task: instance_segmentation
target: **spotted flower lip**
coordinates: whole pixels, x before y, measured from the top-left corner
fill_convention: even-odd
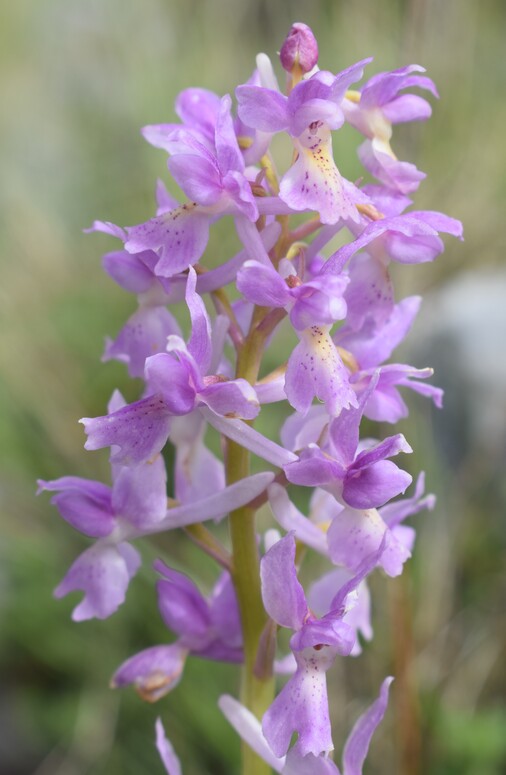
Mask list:
[[[329,416],[337,416],[343,410],[357,405],[356,395],[349,381],[349,374],[330,336],[330,326],[312,326],[298,333],[300,341],[290,356],[285,376],[285,390],[289,403],[299,412],[303,414],[307,413],[315,396],[324,403]]]

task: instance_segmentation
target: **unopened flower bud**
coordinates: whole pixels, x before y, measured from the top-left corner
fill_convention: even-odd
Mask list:
[[[303,23],[294,23],[282,46],[280,53],[280,59],[283,67],[287,72],[292,73],[296,67],[301,69],[302,73],[306,73],[313,69],[318,60],[318,45],[313,33],[309,26]]]

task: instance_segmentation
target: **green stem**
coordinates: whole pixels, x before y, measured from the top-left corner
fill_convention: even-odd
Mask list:
[[[244,650],[244,666],[242,675],[241,698],[243,703],[259,720],[272,701],[274,692],[274,682],[272,677],[259,677],[254,673],[259,644],[267,619],[262,601],[260,583],[260,564],[255,527],[255,518],[256,510],[250,506],[244,506],[230,513],[230,530],[232,546],[232,573],[238,600],[241,616]],[[253,329],[238,354],[237,377],[242,377],[254,385],[259,370],[265,336]],[[250,458],[248,450],[229,440],[227,452],[227,482],[231,484],[249,475],[250,471]],[[243,775],[268,775],[271,771],[269,766],[262,760],[244,743],[242,749]]]

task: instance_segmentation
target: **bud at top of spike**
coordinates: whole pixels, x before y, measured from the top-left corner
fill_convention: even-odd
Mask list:
[[[318,60],[318,45],[313,33],[309,26],[303,23],[294,23],[282,46],[280,53],[280,58],[283,68],[290,73],[297,67],[305,74],[314,68]]]

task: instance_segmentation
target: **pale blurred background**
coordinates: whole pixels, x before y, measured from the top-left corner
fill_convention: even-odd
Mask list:
[[[416,62],[425,66],[442,94],[427,125],[400,128],[395,140],[399,156],[429,173],[416,198],[416,207],[441,210],[464,221],[466,242],[447,241],[447,251],[432,265],[396,268],[397,297],[424,292],[427,301],[402,356],[415,365],[436,367],[435,382],[447,389],[444,413],[434,413],[423,401],[411,400],[412,418],[400,427],[417,451],[408,464],[412,473],[426,469],[429,490],[438,494],[437,510],[415,519],[420,532],[415,555],[402,578],[393,581],[376,575],[373,585],[375,639],[360,658],[338,662],[330,689],[337,754],[353,722],[389,672],[397,676],[390,711],[373,744],[366,772],[372,775],[500,775],[506,771],[505,650],[505,531],[506,373],[505,166],[506,4],[500,0],[317,0],[275,2],[271,0],[19,0],[3,3],[0,29],[1,165],[0,401],[1,616],[0,771],[3,775],[149,775],[163,772],[153,745],[154,718],[160,712],[188,775],[227,775],[237,771],[238,744],[214,705],[221,690],[236,691],[235,668],[192,660],[179,687],[157,707],[144,706],[132,691],[110,692],[107,681],[118,664],[133,652],[168,638],[156,608],[150,561],[159,553],[179,567],[196,562],[192,547],[172,536],[143,548],[144,568],[129,590],[127,603],[108,621],[73,624],[69,615],[77,597],[55,602],[50,593],[87,542],[63,523],[45,497],[35,500],[35,479],[73,474],[93,478],[108,478],[107,453],[85,453],[79,417],[103,414],[112,389],[119,386],[132,401],[138,395],[119,363],[100,364],[104,335],[115,335],[136,304],[100,271],[100,255],[118,244],[103,236],[86,236],[81,232],[95,217],[131,225],[152,216],[155,178],[168,179],[164,154],[148,146],[139,135],[141,125],[174,120],[173,101],[181,88],[200,85],[224,94],[249,77],[258,50],[274,57],[293,20],[311,24],[320,42],[320,66],[337,71],[370,54],[376,58],[368,73]],[[352,180],[362,173],[354,151],[359,137],[346,128],[334,147],[343,173]],[[214,578],[213,564],[198,560],[197,574],[204,585]]]

